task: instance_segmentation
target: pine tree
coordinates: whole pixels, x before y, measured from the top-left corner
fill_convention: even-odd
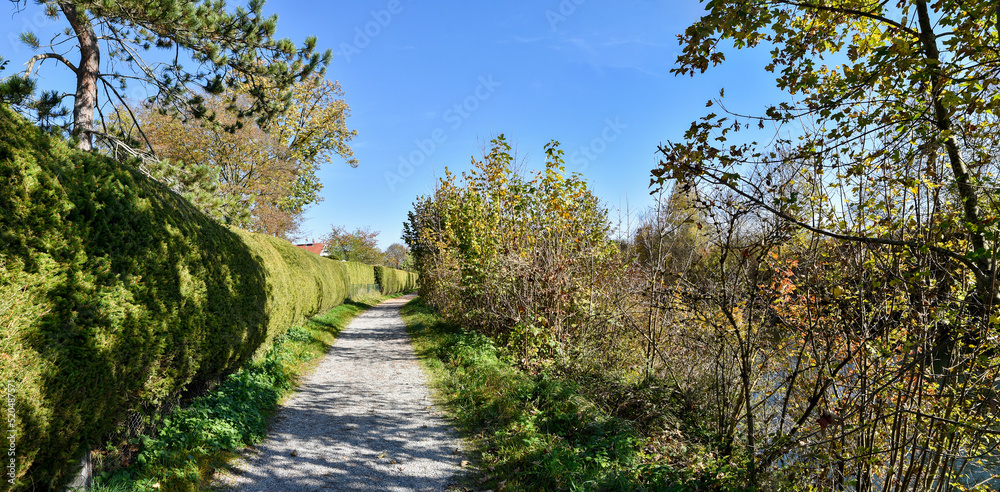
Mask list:
[[[130,81],[139,81],[151,87],[149,102],[214,122],[215,114],[205,106],[202,93],[219,94],[239,86],[250,99],[250,105],[240,107],[234,98],[227,108],[237,114],[237,127],[247,118],[254,118],[261,125],[288,108],[291,84],[315,73],[322,73],[332,56],[329,50],[321,54],[316,52],[316,39],[310,36],[299,49],[290,39],[274,39],[277,17],[262,15],[263,0],[250,0],[247,6],[227,11],[224,0],[36,0],[51,19],[64,19],[70,27],[44,46],[33,32],[21,33],[21,40],[40,52],[29,59],[23,77],[29,79],[37,66],[50,59],[60,62],[76,74],[76,89],[73,95],[72,130],[81,150],[92,150],[94,138],[115,133],[106,128],[112,119],[101,111],[106,107],[111,113],[127,106],[122,91]],[[75,43],[81,59],[76,63],[62,55],[68,42]],[[151,52],[155,49],[169,50],[169,61],[164,62]],[[19,12],[25,9],[28,0],[12,0]],[[186,60],[181,53],[188,55],[193,62],[194,70],[184,67]],[[129,115],[117,115],[114,121],[126,121]],[[103,101],[99,100],[99,92],[106,95]]]

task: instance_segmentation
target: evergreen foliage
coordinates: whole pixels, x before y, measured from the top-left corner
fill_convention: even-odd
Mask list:
[[[231,11],[222,0],[163,0],[155,2],[140,0],[108,0],[97,2],[82,0],[39,0],[47,17],[54,19],[64,19],[69,26],[47,45],[41,43],[35,33],[23,32],[20,38],[38,53],[28,60],[24,77],[31,77],[36,66],[53,59],[69,68],[77,77],[77,89],[74,95],[73,130],[81,150],[90,150],[101,125],[95,120],[95,111],[101,118],[115,111],[111,106],[126,103],[121,91],[137,79],[146,84],[153,96],[148,100],[199,118],[214,120],[216,113],[205,106],[201,91],[216,95],[238,87],[250,98],[250,105],[238,108],[234,95],[228,99],[239,120],[229,128],[239,128],[243,119],[252,118],[262,125],[288,109],[292,83],[324,70],[332,57],[332,52],[316,53],[316,38],[308,38],[300,49],[290,39],[275,39],[277,16],[263,16],[264,0],[254,0]],[[166,63],[144,58],[153,49],[170,50],[172,54]],[[72,44],[81,55],[76,64],[62,55],[67,44]],[[194,60],[195,70],[184,68],[185,58],[172,55],[182,50]],[[12,0],[17,12],[26,9],[27,0]],[[111,100],[100,101],[98,93],[108,93]]]
[[[356,300],[374,294],[380,294],[380,289],[375,276],[375,267],[364,263],[345,261],[339,261],[347,269],[349,281],[349,299]]]
[[[17,394],[17,490],[55,488],[65,481],[82,456],[130,416],[154,412],[184,395],[196,393],[268,350],[273,339],[307,316],[340,304],[347,294],[347,269],[276,238],[227,229],[200,213],[183,198],[129,166],[110,159],[73,150],[65,140],[50,137],[4,108],[0,108],[0,308],[0,327],[0,379],[15,382]]]
[[[213,478],[216,470],[224,467],[234,451],[264,441],[272,417],[282,399],[294,390],[294,383],[316,366],[311,362],[325,355],[341,330],[360,312],[372,306],[359,303],[345,303],[324,314],[310,318],[307,323],[290,329],[276,339],[265,357],[256,359],[226,379],[216,388],[164,416],[156,423],[157,431],[143,436],[141,448],[132,453],[110,442],[108,447],[101,451],[96,461],[101,470],[94,485],[87,489],[93,492],[109,492],[125,490],[132,492],[157,492],[161,490],[202,490]]]
[[[382,295],[390,295],[398,293],[405,293],[416,289],[418,285],[418,274],[395,269],[383,266],[375,266],[374,269],[376,280],[380,287]]]

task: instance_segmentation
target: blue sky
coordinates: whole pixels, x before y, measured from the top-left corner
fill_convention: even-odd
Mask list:
[[[336,52],[327,76],[341,83],[352,112],[347,124],[360,133],[352,143],[360,167],[352,168],[338,159],[320,170],[324,201],[309,208],[303,230],[306,237],[320,239],[334,224],[351,229],[365,225],[379,231],[382,248],[399,240],[406,214],[416,196],[430,193],[445,167],[458,172],[470,168],[470,161],[495,134],[505,134],[528,169],[542,168],[547,141],[558,140],[566,154],[568,171],[581,172],[614,215],[628,203],[633,211],[651,205],[648,186],[658,144],[680,139],[690,123],[706,112],[705,103],[726,88],[726,106],[745,112],[757,112],[777,96],[773,75],[763,71],[767,52],[730,53],[726,65],[696,78],[674,76],[669,73],[679,49],[676,36],[704,12],[697,0],[513,0],[508,2],[379,0],[270,0],[264,10],[279,15],[278,35],[301,43],[309,34],[319,37],[319,47]],[[0,16],[0,54],[11,61],[4,76],[18,69],[32,54],[15,36],[27,28],[43,31],[51,27],[34,6],[21,13]],[[66,70],[51,63],[44,68],[40,85],[44,89],[66,78]]]

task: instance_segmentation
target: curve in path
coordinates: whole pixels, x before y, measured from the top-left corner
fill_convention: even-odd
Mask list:
[[[398,309],[413,297],[408,296],[386,301],[367,311],[351,322],[313,373],[279,411],[266,442],[255,449],[226,481],[242,491],[356,490],[399,491],[423,490],[439,491],[447,489],[461,462],[459,440],[434,408],[424,374],[411,346]]]

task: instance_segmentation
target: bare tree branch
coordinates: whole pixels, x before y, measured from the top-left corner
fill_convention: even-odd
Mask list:
[[[43,53],[34,56],[26,63],[27,67],[24,73],[24,78],[29,78],[34,70],[34,65],[47,59],[55,59],[61,62],[69,68],[75,73],[79,73],[77,67],[71,62],[60,54],[54,53]]]

